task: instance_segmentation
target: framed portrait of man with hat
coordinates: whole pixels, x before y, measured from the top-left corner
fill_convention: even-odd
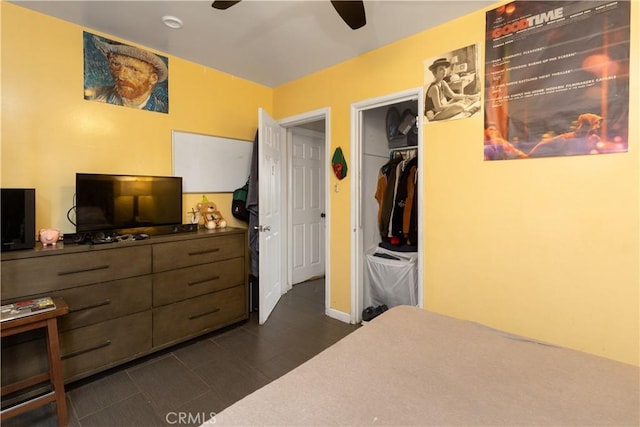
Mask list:
[[[477,45],[472,45],[452,51],[424,61],[425,109],[424,113],[427,123],[448,120],[470,117],[480,111],[480,83],[478,71]]]
[[[168,58],[137,47],[118,42],[86,32],[83,35],[84,59],[84,99],[94,101],[144,110],[166,113],[169,111],[168,82]]]

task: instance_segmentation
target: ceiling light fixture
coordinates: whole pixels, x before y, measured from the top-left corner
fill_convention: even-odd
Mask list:
[[[163,23],[168,27],[174,29],[179,29],[183,27],[183,22],[178,18],[174,16],[163,16],[162,19]]]

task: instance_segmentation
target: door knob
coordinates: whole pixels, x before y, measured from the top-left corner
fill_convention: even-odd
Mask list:
[[[326,216],[326,215],[323,211],[320,215],[321,218],[325,218]]]

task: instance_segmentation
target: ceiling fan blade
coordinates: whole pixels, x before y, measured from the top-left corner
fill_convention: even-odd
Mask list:
[[[212,7],[216,9],[223,10],[225,10],[234,5],[240,2],[240,0],[234,1],[217,0],[212,3]]]
[[[363,27],[366,23],[366,18],[363,0],[331,0],[331,3],[339,15],[350,28],[354,30]]]

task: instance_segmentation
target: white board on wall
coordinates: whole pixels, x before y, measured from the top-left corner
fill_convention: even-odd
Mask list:
[[[249,175],[253,142],[249,141],[177,131],[172,131],[173,169],[173,175],[183,177],[183,193],[213,193],[232,192],[246,183]]]

